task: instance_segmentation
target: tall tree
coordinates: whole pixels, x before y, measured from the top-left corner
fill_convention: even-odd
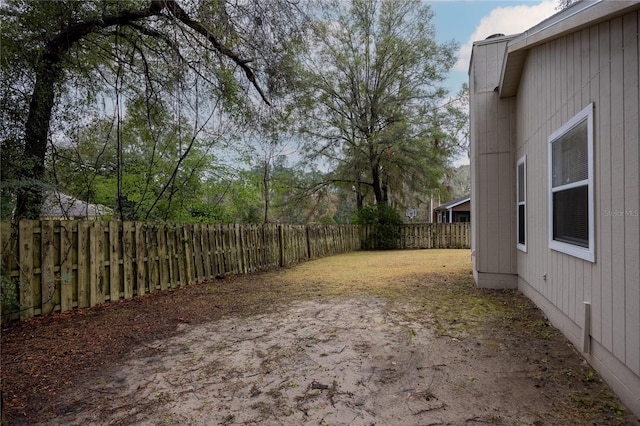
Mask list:
[[[253,105],[247,117],[251,117],[240,124],[244,127],[242,143],[236,145],[240,153],[242,162],[246,163],[252,170],[260,176],[263,199],[263,223],[269,223],[271,216],[270,212],[273,198],[275,176],[278,169],[286,168],[285,163],[288,156],[297,152],[297,147],[291,131],[292,125],[292,111],[289,103],[280,96],[273,100],[272,106]]]
[[[310,115],[302,130],[313,137],[307,146],[309,152],[332,165],[333,171],[329,179],[352,186],[360,206],[371,193],[377,204],[387,204],[395,197],[400,197],[405,185],[428,187],[435,186],[451,154],[459,148],[460,134],[465,127],[466,118],[459,105],[440,85],[455,61],[456,43],[437,43],[432,22],[433,14],[428,6],[416,1],[382,0],[354,0],[348,3],[337,0],[321,11],[323,18],[313,33],[318,49],[311,49],[305,61],[306,72],[303,76],[307,89],[303,94]],[[464,100],[464,90],[459,97]]]
[[[134,84],[125,89],[125,73],[142,74],[143,86],[149,100],[165,89],[173,90],[177,81],[193,80],[196,75],[231,103],[240,103],[251,86],[256,95],[268,103],[267,88],[278,86],[279,70],[288,53],[288,40],[295,36],[297,18],[295,4],[284,0],[272,0],[266,3],[188,0],[62,0],[54,2],[34,2],[26,0],[7,0],[0,10],[3,29],[1,43],[2,88],[3,122],[2,135],[3,160],[14,153],[19,160],[13,163],[16,167],[3,173],[3,178],[11,178],[19,184],[10,189],[16,198],[16,218],[34,218],[39,215],[46,155],[51,136],[52,120],[63,105],[63,94],[80,81],[84,81],[88,99],[105,87],[104,80],[111,80],[115,91],[124,89],[135,90]]]

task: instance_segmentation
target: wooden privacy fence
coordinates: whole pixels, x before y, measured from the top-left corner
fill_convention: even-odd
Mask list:
[[[375,247],[376,227],[349,225],[321,225],[183,224],[161,225],[134,222],[66,221],[33,221],[23,220],[13,229],[10,223],[1,223],[0,240],[2,244],[2,287],[1,291],[2,319],[21,319],[58,311],[62,312],[161,290],[188,285],[231,274],[249,273],[292,264],[334,254]],[[449,224],[408,224],[401,227],[398,248],[470,248],[470,223]]]
[[[359,227],[352,225],[288,225],[188,224],[158,225],[133,222],[67,221],[33,221],[23,220],[13,231],[11,224],[3,223],[0,229],[2,246],[2,319],[25,318],[57,311],[63,312],[78,307],[88,307],[101,303],[200,282],[229,274],[248,273],[291,264],[311,259],[360,249]]]
[[[402,225],[396,242],[397,248],[401,249],[462,248],[470,248],[471,223],[430,223],[408,224]],[[367,225],[361,227],[361,249],[370,249],[376,247],[376,240],[377,230],[375,225]]]
[[[400,240],[401,242],[401,248],[407,249],[414,248],[426,249],[431,248],[453,248],[458,249],[471,247],[471,224],[467,222],[465,223],[459,223],[407,224],[403,226]]]

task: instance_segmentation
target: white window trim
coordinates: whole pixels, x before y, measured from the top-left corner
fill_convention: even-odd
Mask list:
[[[526,221],[527,213],[526,201],[527,187],[527,179],[526,154],[517,161],[516,170],[516,227],[517,249],[523,252],[527,252],[528,233],[527,232],[527,219]],[[520,228],[520,220],[519,209],[520,205],[524,205],[524,244],[519,243],[519,237],[518,233]],[[524,180],[523,185],[524,193],[522,194],[524,199],[521,203],[519,200],[519,193],[518,193],[520,186],[518,169],[522,163],[524,170]]]
[[[595,217],[594,194],[594,181],[593,176],[594,172],[593,149],[594,128],[593,123],[593,114],[594,104],[591,103],[549,136],[548,143],[548,208],[549,248],[590,262],[595,262]],[[554,191],[552,177],[552,162],[553,158],[552,149],[552,144],[566,133],[584,120],[587,120],[587,128],[588,176],[586,180],[588,195],[589,244],[587,248],[563,242],[557,241],[553,239],[553,195]],[[555,191],[566,189],[577,186],[584,186],[584,180],[577,184],[570,184],[557,187]]]

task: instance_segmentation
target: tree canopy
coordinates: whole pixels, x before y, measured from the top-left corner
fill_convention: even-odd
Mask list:
[[[393,198],[398,202],[407,192],[436,186],[451,155],[457,151],[466,127],[466,115],[461,108],[467,93],[463,91],[454,99],[440,86],[455,61],[456,43],[437,43],[430,8],[418,2],[385,0],[355,0],[350,3],[335,1],[321,9],[322,19],[315,25],[313,35],[317,48],[310,51],[306,58],[304,98],[310,113],[303,129],[311,138],[306,147],[309,155],[320,157],[331,166],[330,181],[350,186],[357,194],[359,206],[371,193],[376,204],[387,204]]]
[[[229,108],[240,105],[255,94],[268,104],[268,90],[285,86],[278,80],[287,73],[280,72],[296,41],[298,19],[293,2],[274,0],[264,3],[232,3],[221,0],[203,2],[195,0],[109,0],[38,2],[10,0],[2,5],[2,105],[3,115],[2,144],[3,164],[13,167],[3,167],[3,196],[16,201],[16,217],[37,218],[43,196],[46,155],[58,132],[65,132],[80,112],[69,107],[84,101],[92,105],[102,93],[106,110],[112,110],[118,128],[123,113],[120,96],[142,96],[147,104],[176,102],[177,97],[185,101],[181,107],[191,105],[192,138],[197,137],[205,126],[196,120],[201,113],[210,120],[222,105]]]

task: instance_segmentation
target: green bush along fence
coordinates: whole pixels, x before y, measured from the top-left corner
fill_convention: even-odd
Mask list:
[[[375,228],[368,226],[346,225],[212,224],[166,224],[162,225],[133,222],[22,220],[19,224],[1,223],[0,230],[2,282],[1,294],[2,320],[23,319],[56,311],[63,312],[171,288],[179,287],[229,275],[248,273],[280,267],[330,255],[375,247]],[[411,224],[402,227],[398,248],[469,248],[469,224]]]

